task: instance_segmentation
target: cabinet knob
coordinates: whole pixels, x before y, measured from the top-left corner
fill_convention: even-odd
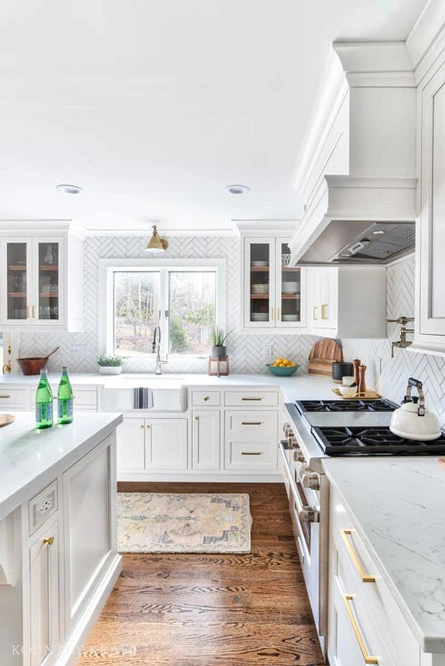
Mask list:
[[[198,417],[196,416],[194,416],[193,419],[193,421],[198,421]]]
[[[151,427],[151,426],[147,424],[145,427],[148,431]]]
[[[209,396],[205,396],[204,399],[204,401],[207,401],[211,398]]]
[[[54,536],[52,536],[43,539],[43,544],[49,545],[49,546],[53,545],[54,541]]]
[[[142,424],[141,424],[137,427],[141,430],[145,429],[144,428],[144,425]]]

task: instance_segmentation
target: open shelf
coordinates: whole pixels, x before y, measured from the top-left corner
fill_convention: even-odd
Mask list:
[[[59,269],[58,265],[43,265],[39,266],[39,268],[40,271],[44,271],[57,272]]]
[[[8,271],[21,271],[26,272],[27,268],[26,264],[22,264],[24,265],[9,265],[8,267]]]
[[[252,294],[250,295],[251,299],[269,300],[269,294]]]
[[[39,296],[41,298],[58,298],[60,294],[56,293],[40,293]]]
[[[10,297],[19,298],[26,298],[26,292],[8,292],[8,296]]]
[[[281,296],[282,300],[300,299],[301,298],[301,294],[300,293],[297,293],[293,294],[282,294]]]

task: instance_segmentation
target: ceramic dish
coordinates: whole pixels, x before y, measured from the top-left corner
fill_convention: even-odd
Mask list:
[[[255,322],[264,321],[268,321],[268,313],[252,313],[251,316],[251,321],[257,321]]]

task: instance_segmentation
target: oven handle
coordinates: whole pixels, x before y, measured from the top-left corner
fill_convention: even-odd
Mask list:
[[[310,506],[306,506],[301,504],[299,492],[291,471],[284,446],[288,442],[280,441],[279,448],[285,468],[297,509],[299,519],[304,522],[319,522],[320,518],[320,512]]]

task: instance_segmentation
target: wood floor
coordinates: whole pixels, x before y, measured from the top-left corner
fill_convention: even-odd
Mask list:
[[[321,666],[324,662],[319,647],[293,537],[285,490],[281,484],[175,484],[121,483],[118,490],[128,492],[246,492],[250,494],[253,519],[252,553],[248,555],[146,554],[123,555],[123,571],[78,662],[78,666],[260,666],[292,666]]]

